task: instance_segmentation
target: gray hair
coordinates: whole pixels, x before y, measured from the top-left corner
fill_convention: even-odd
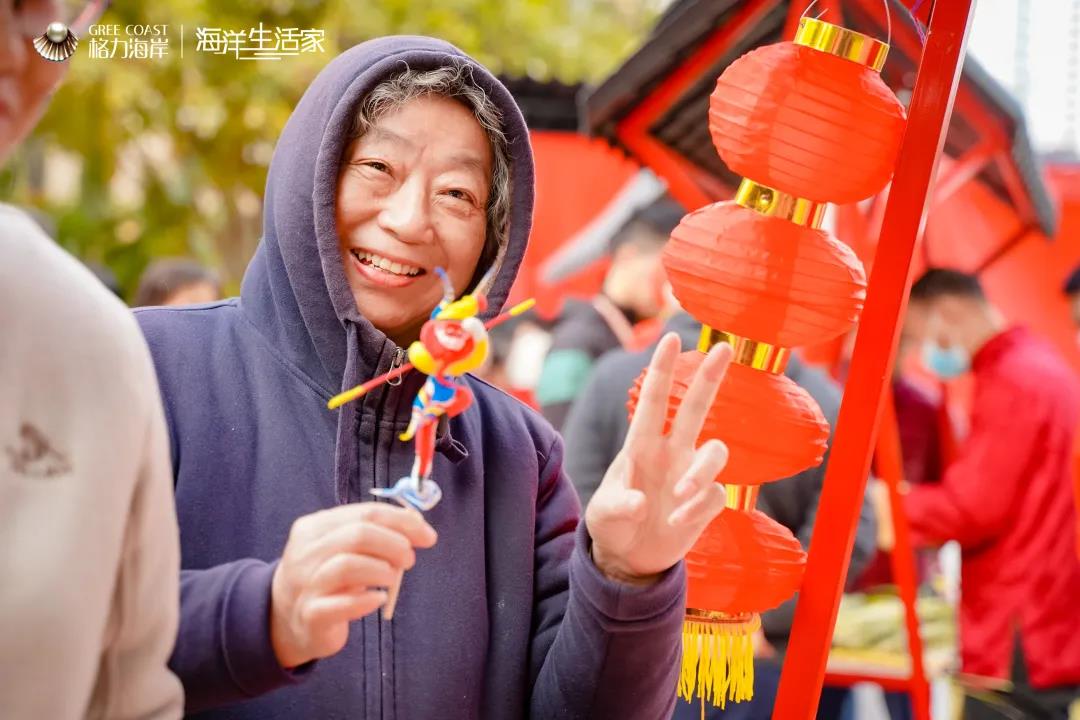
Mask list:
[[[486,210],[487,226],[484,247],[471,286],[501,258],[501,250],[506,246],[510,208],[510,160],[507,140],[502,129],[502,113],[484,90],[477,85],[468,66],[463,64],[442,67],[430,70],[415,70],[410,68],[382,82],[366,95],[357,112],[350,135],[350,141],[362,136],[385,115],[414,99],[430,95],[439,95],[457,100],[468,107],[489,138],[493,160],[491,187]]]

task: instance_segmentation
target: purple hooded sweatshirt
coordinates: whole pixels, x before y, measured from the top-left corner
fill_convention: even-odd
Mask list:
[[[488,718],[667,718],[673,709],[686,576],[680,563],[647,589],[610,582],[594,567],[574,490],[562,469],[562,441],[545,420],[503,393],[469,376],[476,404],[441,428],[433,474],[444,490],[444,500],[426,515],[440,539],[406,575],[393,622],[383,622],[376,613],[354,623],[343,651],[292,673],[279,668],[271,647],[268,624],[271,578],[294,519],[323,508],[371,499],[370,491],[410,473],[413,445],[398,440],[423,377],[415,372],[331,413],[325,406],[332,395],[389,369],[399,348],[357,312],[337,247],[334,202],[339,165],[357,104],[377,83],[406,68],[427,69],[462,63],[501,110],[512,161],[510,237],[489,299],[491,315],[502,306],[526,248],[533,203],[533,165],[527,129],[509,93],[490,73],[448,43],[421,37],[393,37],[364,43],[335,58],[311,85],[284,129],[270,167],[265,200],[264,235],[244,278],[240,298],[206,306],[146,309],[137,313],[157,365],[170,429],[182,547],[181,626],[171,665],[184,682],[188,712],[205,718],[400,720]]]

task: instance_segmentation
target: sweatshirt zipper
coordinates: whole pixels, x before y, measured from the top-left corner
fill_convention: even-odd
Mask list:
[[[387,661],[384,655],[383,643],[384,639],[383,634],[390,631],[383,627],[383,623],[377,618],[374,624],[376,649],[376,656],[378,660],[378,670],[374,681],[378,684],[378,694],[379,702],[378,717],[384,717],[384,710],[387,706],[387,697],[388,691],[384,677],[386,673],[385,665]],[[394,371],[400,368],[405,362],[407,353],[404,348],[395,346],[394,354],[389,371]],[[388,399],[385,394],[379,407],[376,422],[376,444],[378,444],[381,431],[382,420],[387,410],[386,404]],[[386,464],[390,467],[390,459],[393,454],[393,444],[397,441],[396,434],[392,432],[391,444],[387,451]],[[387,381],[388,386],[396,387],[401,385],[403,381],[403,375]],[[386,478],[388,486],[393,485],[394,479],[391,475]],[[389,693],[392,698],[393,692],[393,679],[391,679]]]
[[[406,352],[403,348],[397,347],[395,350],[395,354],[390,369],[391,372],[401,367],[404,363]],[[402,375],[387,381],[387,384],[393,386],[399,386],[402,382]]]

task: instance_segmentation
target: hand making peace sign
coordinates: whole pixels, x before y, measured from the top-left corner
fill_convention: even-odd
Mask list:
[[[637,584],[649,583],[684,557],[706,527],[724,508],[725,494],[723,486],[714,480],[727,463],[728,449],[720,440],[711,440],[694,449],[705,418],[733,355],[729,345],[713,347],[701,364],[667,434],[663,434],[675,362],[681,348],[678,336],[670,333],[661,340],[653,356],[623,448],[613,461],[587,509],[585,519],[591,537],[594,564],[608,577]]]

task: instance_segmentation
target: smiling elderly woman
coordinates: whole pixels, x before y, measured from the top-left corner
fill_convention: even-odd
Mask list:
[[[456,289],[470,287],[497,259],[500,248],[506,246],[510,199],[510,164],[500,112],[484,91],[469,82],[470,67],[462,65],[423,71],[407,70],[376,86],[360,106],[343,159],[337,197],[337,227],[347,276],[354,298],[366,317],[401,346],[408,346],[443,291],[432,270],[445,267]],[[405,200],[385,209],[386,196],[400,192],[431,195],[431,202]],[[396,237],[415,241],[396,247],[386,239]]]
[[[704,414],[730,356],[724,349],[710,354],[668,434],[662,434],[677,338],[661,342],[626,444],[580,522],[576,495],[561,468],[562,441],[541,417],[480,380],[465,378],[476,406],[440,427],[434,471],[445,498],[426,515],[372,500],[372,491],[408,473],[414,454],[397,436],[408,425],[412,399],[425,377],[414,371],[331,414],[326,399],[397,364],[443,293],[435,267],[445,267],[456,292],[466,292],[491,268],[488,316],[500,311],[524,253],[531,224],[533,169],[527,130],[507,90],[477,63],[442,41],[405,36],[366,42],[333,61],[311,85],[283,132],[269,172],[262,241],[245,275],[240,298],[196,308],[143,310],[137,315],[156,360],[170,427],[182,548],[182,623],[171,665],[185,683],[188,710],[210,718],[648,718],[669,717],[673,705],[685,581],[681,557],[722,507],[723,493],[713,480],[727,458],[719,442],[693,449]],[[407,568],[394,620],[382,621],[376,612]]]

